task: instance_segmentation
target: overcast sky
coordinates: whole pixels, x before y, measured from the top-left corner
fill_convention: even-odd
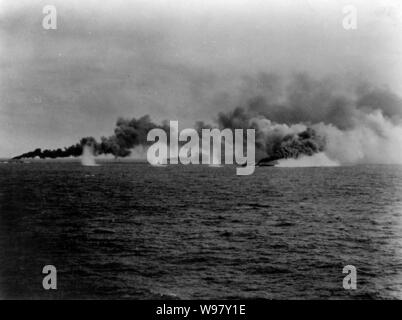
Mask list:
[[[30,1],[0,0],[0,157],[12,156],[38,147],[45,148],[63,147],[76,142],[83,136],[111,135],[117,116],[138,117],[149,113],[155,121],[166,119],[179,120],[186,126],[199,119],[210,120],[220,111],[235,107],[218,103],[220,96],[236,96],[248,80],[263,72],[285,75],[296,72],[307,72],[317,77],[332,75],[346,81],[369,81],[381,86],[387,86],[402,96],[401,68],[402,31],[401,6],[398,1],[280,0],[276,1],[258,0],[200,0],[88,1],[84,0],[70,1]],[[346,31],[342,26],[342,6],[353,3],[356,7],[358,15],[357,29]],[[47,4],[55,5],[58,15],[57,30],[43,30],[42,25],[42,7]]]

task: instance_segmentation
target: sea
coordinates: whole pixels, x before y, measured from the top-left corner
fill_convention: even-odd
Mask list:
[[[251,176],[237,176],[234,166],[211,167],[203,165],[172,165],[157,167],[135,162],[103,162],[96,166],[83,166],[78,162],[34,161],[30,163],[0,163],[0,298],[7,299],[402,299],[402,165],[370,165],[296,168],[258,167]],[[53,265],[57,271],[57,290],[44,290],[42,283],[45,276],[42,272],[45,265]],[[343,267],[352,265],[356,268],[356,289],[345,289]]]

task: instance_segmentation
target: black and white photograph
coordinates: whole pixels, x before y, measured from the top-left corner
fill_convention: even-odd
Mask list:
[[[249,312],[246,301],[297,300],[402,300],[402,2],[393,0],[4,0],[0,0],[0,300],[159,300],[150,312],[161,319],[179,319],[202,315],[227,315],[240,319]],[[180,301],[204,301],[196,307],[180,306]],[[229,301],[216,306],[212,301]]]

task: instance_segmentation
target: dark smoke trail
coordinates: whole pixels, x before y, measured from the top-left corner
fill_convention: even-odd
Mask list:
[[[163,128],[168,134],[169,130],[167,123],[161,125],[157,125],[151,121],[149,116],[145,116],[138,119],[118,119],[113,135],[109,137],[102,137],[100,142],[97,142],[95,138],[91,137],[82,138],[80,142],[64,149],[46,150],[37,149],[31,152],[21,154],[13,159],[32,158],[51,158],[76,157],[81,155],[85,145],[90,146],[96,155],[105,154],[111,154],[117,157],[124,157],[128,156],[133,148],[139,145],[147,145],[147,133],[154,128]],[[258,137],[256,146],[262,156],[268,156],[275,160],[289,157],[296,158],[301,155],[310,155],[323,150],[323,142],[316,135],[313,129],[309,128],[305,131],[297,134],[277,135],[273,135],[267,138],[263,136],[258,127],[243,108],[236,108],[235,110],[226,114],[222,113],[218,114],[218,127],[222,129],[228,128],[233,129],[255,129]],[[197,122],[196,127],[199,132],[203,129],[211,129],[212,126],[201,122]]]
[[[100,142],[97,142],[95,138],[91,137],[82,138],[79,143],[63,149],[47,150],[36,149],[33,151],[22,154],[12,159],[33,158],[38,157],[42,159],[47,158],[53,158],[76,157],[82,155],[84,145],[91,146],[96,155],[105,154],[111,154],[117,157],[125,157],[129,155],[132,148],[139,145],[147,145],[146,136],[149,131],[154,128],[161,128],[168,131],[168,126],[165,124],[161,125],[157,125],[153,123],[148,115],[147,115],[137,119],[133,118],[132,120],[120,118],[117,121],[113,136],[107,137],[102,137]]]
[[[37,157],[42,159],[49,158],[63,158],[72,156],[73,157],[77,157],[81,155],[83,150],[83,146],[88,145],[92,145],[96,144],[95,138],[90,137],[82,138],[80,142],[74,145],[72,145],[63,149],[60,148],[52,150],[47,149],[43,150],[38,148],[30,152],[24,153],[20,155],[13,158],[14,159],[33,158]]]
[[[387,89],[372,88],[368,85],[360,85],[355,91],[346,93],[338,88],[332,80],[316,80],[304,74],[295,75],[285,87],[277,75],[262,74],[256,79],[251,79],[244,90],[240,90],[239,106],[232,111],[218,114],[215,125],[212,126],[201,121],[196,122],[195,127],[199,133],[204,129],[216,127],[220,129],[256,129],[256,160],[263,158],[274,160],[289,158],[297,158],[303,155],[309,156],[324,151],[336,159],[352,157],[352,161],[361,154],[371,159],[375,155],[365,142],[365,136],[356,131],[360,140],[342,139],[343,136],[354,137],[353,132],[362,128],[368,132],[373,141],[378,141],[374,149],[384,146],[386,153],[395,157],[391,141],[398,141],[400,123],[402,123],[402,99]],[[81,155],[85,145],[89,145],[96,155],[109,154],[119,157],[127,157],[133,148],[140,145],[147,146],[147,133],[153,128],[162,128],[169,136],[169,126],[166,121],[159,125],[152,122],[148,115],[137,119],[118,119],[113,135],[101,138],[99,143],[92,137],[83,138],[80,142],[64,149],[48,150],[36,149],[18,156],[13,159],[40,157],[40,158],[76,157]],[[349,152],[350,148],[359,148],[361,153]],[[355,145],[347,148],[348,140]],[[341,153],[347,154],[347,157],[342,157]]]

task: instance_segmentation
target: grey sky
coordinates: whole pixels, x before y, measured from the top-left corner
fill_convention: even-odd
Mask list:
[[[402,32],[401,5],[396,1],[343,1],[330,0],[268,1],[264,0],[232,1],[171,0],[125,1],[28,1],[0,0],[0,157],[12,156],[38,147],[47,148],[67,146],[88,135],[98,137],[111,134],[117,117],[138,117],[149,113],[154,120],[177,119],[188,126],[196,120],[211,120],[219,111],[236,107],[227,101],[234,101],[250,80],[264,72],[285,75],[295,72],[307,72],[317,77],[334,76],[347,83],[362,80],[389,87],[402,96],[401,70]],[[358,30],[347,31],[342,28],[342,6],[353,3],[358,9]],[[47,4],[55,5],[58,15],[58,30],[43,30],[42,25],[42,7]],[[222,96],[229,97],[225,103],[218,103]]]

